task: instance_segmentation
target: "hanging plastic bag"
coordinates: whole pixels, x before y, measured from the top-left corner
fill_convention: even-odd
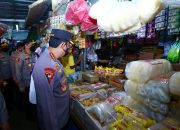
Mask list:
[[[88,5],[87,5],[86,1],[82,0],[75,0],[69,3],[67,8],[66,11],[65,16],[66,22],[74,25],[80,24],[84,17],[87,12]]]
[[[81,30],[84,31],[97,31],[98,27],[97,24],[97,20],[93,19],[89,16],[89,9],[87,9],[87,11],[81,23]]]
[[[167,56],[168,60],[172,61],[174,63],[178,62],[180,59],[180,42],[175,42],[172,46],[170,50],[169,51]]]

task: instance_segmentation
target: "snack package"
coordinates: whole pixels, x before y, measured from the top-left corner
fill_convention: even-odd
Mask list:
[[[168,60],[162,59],[156,59],[154,60],[143,60],[135,61],[131,62],[126,65],[125,73],[127,78],[130,80],[140,83],[144,83],[151,79],[152,79],[158,76],[159,75],[170,72],[171,68],[171,64]]]

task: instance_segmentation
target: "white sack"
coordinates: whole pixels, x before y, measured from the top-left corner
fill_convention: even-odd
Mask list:
[[[180,72],[178,72],[173,75],[172,76],[170,79],[169,83],[169,87],[170,91],[172,94],[179,95],[180,97]]]
[[[118,0],[100,0],[98,1],[93,5],[92,6],[90,9],[89,14],[90,17],[94,19],[97,19],[101,16],[106,17],[106,13],[111,11],[118,3]]]
[[[106,13],[106,14],[99,17],[98,16],[97,22],[99,27],[105,31],[110,32],[132,32],[138,30],[141,26],[139,18],[139,13],[136,8],[136,7],[132,2],[126,1],[124,2],[120,2],[114,6],[114,8],[110,11]]]
[[[171,68],[171,64],[168,60],[162,59],[157,59],[155,60],[143,60],[135,61],[131,62],[126,65],[125,73],[127,78],[133,81],[140,83],[144,83],[151,79],[155,78],[156,77],[161,74],[163,74],[169,72],[170,72]]]
[[[141,100],[141,96],[138,95],[138,89],[144,86],[144,84],[137,83],[130,80],[127,80],[124,85],[124,88],[127,94],[131,96],[132,98],[137,100]]]
[[[133,0],[133,2],[136,6],[139,12],[140,20],[142,24],[146,24],[147,23],[155,17],[164,7],[164,1],[162,0]]]

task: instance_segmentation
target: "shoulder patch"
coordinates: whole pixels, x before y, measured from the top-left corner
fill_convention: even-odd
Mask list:
[[[55,72],[56,71],[52,68],[45,68],[44,71],[45,71],[45,75],[49,83],[50,83],[54,76]]]

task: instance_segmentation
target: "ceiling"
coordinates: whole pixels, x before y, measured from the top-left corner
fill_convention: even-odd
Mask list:
[[[5,23],[9,25],[9,24],[13,24],[14,22],[17,23],[22,23],[20,24],[24,23],[28,13],[29,8],[27,7],[31,4],[37,0],[0,0],[0,22],[1,22]],[[46,11],[44,15],[42,16],[41,20],[45,20],[48,16]]]

